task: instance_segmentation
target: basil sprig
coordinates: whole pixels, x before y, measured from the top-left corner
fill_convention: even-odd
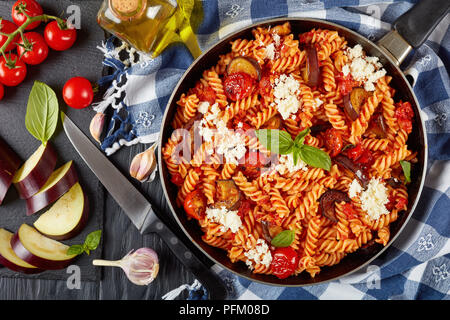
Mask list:
[[[407,161],[403,160],[401,160],[400,162],[399,160],[401,167],[402,167],[406,182],[411,182],[411,163]]]
[[[275,129],[261,129],[255,131],[257,137],[263,146],[272,152],[283,155],[292,153],[295,166],[298,162],[299,158],[311,167],[321,168],[329,171],[331,167],[331,157],[325,152],[315,147],[303,144],[306,136],[310,131],[309,127],[299,133],[294,140],[292,138],[290,134],[284,131]]]
[[[101,235],[102,231],[100,230],[99,230],[89,233],[86,238],[84,243],[79,245],[74,245],[70,246],[67,252],[67,255],[79,255],[83,253],[90,254],[90,251],[97,249],[101,239]]]
[[[283,231],[279,233],[272,239],[271,244],[272,245],[276,247],[287,247],[291,245],[295,238],[295,231],[293,230],[283,230]]]
[[[27,106],[27,110],[25,118],[25,124],[27,129],[34,137],[45,145],[50,139],[56,130],[58,119],[59,109],[58,100],[56,94],[49,86],[44,83],[39,81],[35,81],[30,93]]]

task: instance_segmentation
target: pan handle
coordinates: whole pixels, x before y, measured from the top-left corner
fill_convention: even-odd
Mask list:
[[[378,45],[384,49],[398,66],[403,61],[412,49],[420,47],[439,23],[446,15],[449,11],[450,7],[450,1],[446,0],[421,0],[408,11],[398,18],[393,25],[394,29],[378,41]]]

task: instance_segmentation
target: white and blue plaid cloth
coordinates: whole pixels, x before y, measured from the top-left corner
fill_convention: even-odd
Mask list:
[[[420,103],[427,130],[429,153],[427,175],[422,196],[412,217],[401,234],[383,254],[360,272],[354,273],[337,281],[311,286],[291,288],[262,285],[237,276],[217,266],[216,270],[226,282],[231,299],[265,299],[269,300],[308,299],[382,300],[391,299],[450,299],[450,283],[450,85],[448,72],[450,65],[450,18],[448,14],[422,47],[412,52],[406,61],[404,71],[414,78],[414,90]],[[101,46],[105,53],[104,63],[115,71],[113,75],[102,79],[102,83],[110,85],[104,100],[94,108],[102,113],[108,108],[115,112],[102,147],[107,154],[112,154],[122,146],[138,143],[150,143],[157,140],[163,114],[169,98],[177,82],[193,60],[188,50],[182,45],[168,49],[156,59],[144,58],[129,50],[126,59],[120,57],[119,50],[112,39]],[[349,0],[273,0],[205,0],[203,4],[204,10],[204,20],[197,33],[200,47],[204,50],[215,44],[231,32],[256,22],[275,17],[308,17],[328,20],[345,26],[375,41],[389,31],[394,20],[413,6],[415,1]],[[198,283],[192,286],[186,285],[175,291],[179,293],[184,289],[198,290]]]

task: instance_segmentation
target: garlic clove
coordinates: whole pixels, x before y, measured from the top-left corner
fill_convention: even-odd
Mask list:
[[[130,175],[134,178],[142,182],[146,180],[154,171],[156,168],[156,159],[154,151],[154,145],[143,152],[136,155],[133,159],[130,166]]]
[[[91,136],[98,142],[100,143],[100,137],[103,131],[104,126],[105,122],[105,114],[101,113],[97,113],[92,119],[89,127]]]

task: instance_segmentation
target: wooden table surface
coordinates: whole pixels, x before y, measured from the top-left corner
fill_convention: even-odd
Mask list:
[[[157,235],[153,234],[142,236],[132,224],[111,197],[106,194],[105,199],[103,242],[103,259],[115,260],[121,258],[131,250],[143,247],[153,248],[159,255],[161,266],[157,279],[147,287],[133,285],[119,268],[103,268],[101,280],[97,282],[81,281],[81,289],[69,289],[66,280],[39,280],[0,278],[0,299],[146,299],[150,300],[157,299],[169,291],[185,283],[191,284],[194,280],[192,274],[181,264]],[[102,52],[97,48],[105,37],[104,31],[97,25],[96,16],[101,4],[102,0],[39,0],[46,13],[65,16],[79,9],[81,26],[75,46],[64,52],[51,51],[49,57],[42,65],[30,68],[26,80],[16,88],[7,88],[5,97],[0,103],[0,136],[4,137],[23,158],[39,144],[29,134],[25,128],[24,121],[28,96],[34,81],[40,80],[46,83],[54,89],[61,101],[61,93],[64,83],[71,77],[82,76],[92,81],[99,80],[102,72]],[[158,179],[150,183],[141,184],[134,182],[144,195],[165,213],[170,214],[163,195]],[[137,153],[145,149],[144,145],[124,147],[111,157],[111,161],[126,174],[131,160]],[[53,140],[58,151],[66,157],[72,156],[81,171],[86,170],[85,165],[76,153],[62,130],[58,130]],[[95,113],[91,108],[81,110],[67,110],[68,114],[83,131],[87,134],[90,120]],[[11,20],[10,13],[14,0],[2,0],[0,4],[0,17]],[[90,189],[95,190],[97,181],[88,176],[83,178],[93,184]],[[7,210],[0,207],[0,228],[2,210]],[[64,103],[60,103],[61,108],[65,108]],[[186,294],[179,297],[185,298]]]

